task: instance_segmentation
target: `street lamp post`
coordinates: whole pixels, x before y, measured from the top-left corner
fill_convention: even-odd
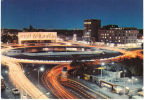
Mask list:
[[[114,64],[113,60],[111,64],[114,65]]]
[[[116,69],[115,78],[114,77],[115,80],[116,81],[119,73]],[[115,64],[113,60],[111,63],[113,67],[114,65]]]
[[[125,76],[126,70],[124,70],[124,96],[125,94],[125,89],[126,85],[125,80]]]
[[[102,67],[106,65],[105,64],[103,61],[101,64]],[[102,68],[101,70],[101,79],[102,77]]]
[[[102,68],[101,70],[101,79],[102,77]]]
[[[133,87],[133,81],[134,77],[132,77],[132,89]]]
[[[39,85],[39,69],[38,71],[38,87]]]
[[[134,80],[135,82],[139,79],[132,77],[132,88],[134,84]]]
[[[40,69],[38,71],[38,87],[39,85],[39,76],[40,72],[42,72],[46,69],[44,67],[40,67]]]

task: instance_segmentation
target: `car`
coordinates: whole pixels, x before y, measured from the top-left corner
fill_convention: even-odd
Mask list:
[[[26,94],[23,94],[21,97],[21,99],[28,99]]]
[[[141,96],[135,95],[130,98],[132,99],[143,99],[143,97]]]
[[[4,79],[2,75],[1,78],[1,89],[4,90],[6,86],[5,85]]]
[[[17,88],[13,88],[12,91],[13,94],[15,95],[19,95],[20,93],[20,92]]]
[[[114,82],[119,82],[119,80],[114,80]]]

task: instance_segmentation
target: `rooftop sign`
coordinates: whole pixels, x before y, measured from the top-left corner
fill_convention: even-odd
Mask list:
[[[56,40],[57,38],[57,32],[19,32],[18,35],[19,40]]]

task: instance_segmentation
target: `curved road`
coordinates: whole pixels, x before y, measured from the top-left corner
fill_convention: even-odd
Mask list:
[[[2,58],[2,63],[7,65],[9,68],[9,74],[12,81],[21,92],[23,88],[23,90],[29,95],[33,98],[37,99],[38,98],[43,99],[47,99],[47,97],[38,90],[27,78],[22,71],[21,67],[19,63],[38,63],[42,64],[41,63],[45,64],[46,63],[50,64],[52,63],[57,64],[68,64],[71,62],[55,62],[40,60],[41,61],[37,60],[19,59],[14,58],[10,57],[8,57],[3,55],[1,56]],[[78,98],[78,96],[69,91],[61,85],[63,84],[59,82],[58,78],[61,73],[61,72],[63,65],[59,65],[61,66],[54,67],[52,70],[48,71],[47,72],[45,76],[43,77],[43,81],[53,94],[59,98],[64,98],[64,99],[68,98],[69,99],[73,99]],[[91,46],[87,46],[89,47],[93,47],[105,49],[117,51],[123,53],[123,55],[115,57],[102,59],[94,61],[96,62],[94,63],[100,63],[102,61],[106,62],[117,61],[122,60],[126,58],[129,59],[139,57],[141,59],[143,59],[142,50],[129,51],[116,48],[103,47]],[[93,98],[95,97],[90,94],[84,93],[89,96],[88,97],[88,98],[92,97]],[[6,50],[12,49],[13,48],[10,48],[6,49],[2,49],[2,54]],[[71,68],[67,65],[68,69],[70,69]],[[107,98],[105,97],[103,96],[103,98]]]
[[[24,91],[25,92],[32,98],[35,99],[48,99],[47,96],[46,96],[33,84],[31,82],[24,74],[20,64],[11,60],[11,59],[8,58],[10,57],[4,57],[3,55],[2,59],[1,63],[2,61],[2,65],[3,64],[7,66],[8,66],[9,70],[9,73],[8,73],[11,80],[14,85],[19,90],[22,95]]]
[[[97,99],[97,96],[96,98],[95,94],[99,96],[101,97],[99,98],[103,98],[108,99],[108,97],[103,95],[103,94],[98,93],[90,89],[86,86],[84,86],[84,85],[77,82],[73,80],[69,79],[66,81],[61,81],[59,80],[62,70],[63,67],[67,67],[68,71],[69,70],[72,68],[68,65],[60,65],[56,66],[50,70],[46,71],[46,74],[42,76],[42,80],[44,84],[52,93],[54,95],[58,98],[61,99],[77,99],[81,98],[79,97],[75,94],[73,93],[65,87],[64,86],[70,87],[71,88],[84,97],[84,98],[89,99]],[[93,94],[89,93],[92,92],[93,92]],[[91,92],[88,92],[89,91]]]

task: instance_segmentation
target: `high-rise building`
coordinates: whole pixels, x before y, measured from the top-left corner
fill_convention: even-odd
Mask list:
[[[98,41],[99,38],[98,35],[99,37],[98,32],[101,27],[101,20],[93,19],[87,19],[85,20],[84,21],[84,30],[83,37],[85,41],[89,42],[94,41]]]

